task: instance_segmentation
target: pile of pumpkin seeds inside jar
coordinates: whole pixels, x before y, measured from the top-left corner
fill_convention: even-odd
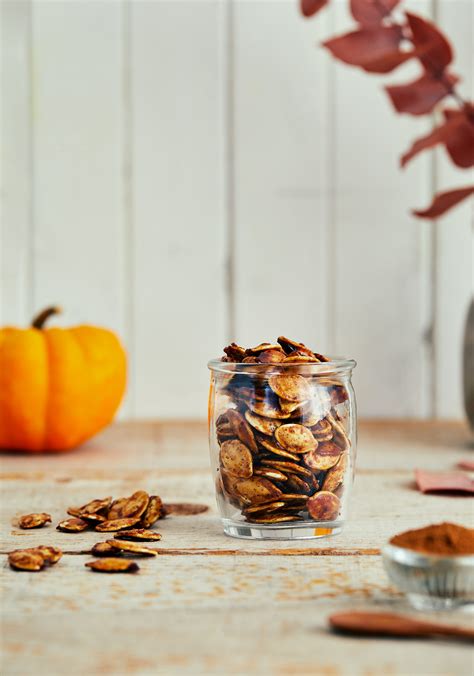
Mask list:
[[[293,366],[329,362],[328,358],[309,349],[305,345],[280,336],[276,343],[263,343],[247,350],[234,343],[224,349],[224,362],[267,365],[269,369],[257,370],[253,373],[238,372],[229,377],[222,393],[226,396],[228,407],[216,420],[215,431],[219,448],[219,472],[216,489],[230,504],[239,509],[246,521],[258,524],[274,524],[297,521],[335,521],[340,514],[342,493],[350,465],[349,458],[350,443],[345,427],[349,394],[344,384],[334,377],[314,376],[303,369],[300,374]],[[283,369],[286,364],[292,368]]]

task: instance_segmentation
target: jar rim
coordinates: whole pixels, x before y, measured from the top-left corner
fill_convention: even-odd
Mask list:
[[[311,363],[306,362],[298,363],[268,363],[264,364],[235,362],[223,362],[220,358],[213,359],[208,362],[208,367],[212,372],[233,373],[239,372],[259,374],[270,371],[277,372],[281,370],[285,371],[292,370],[309,375],[328,375],[350,372],[356,367],[357,363],[354,359],[328,356],[329,361],[325,362]]]

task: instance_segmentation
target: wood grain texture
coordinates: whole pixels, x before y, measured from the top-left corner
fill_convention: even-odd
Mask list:
[[[334,635],[327,630],[327,615],[349,607],[410,611],[404,599],[389,585],[377,551],[394,532],[444,518],[471,525],[471,500],[421,495],[412,485],[413,467],[450,468],[468,452],[469,433],[458,423],[370,422],[361,424],[357,474],[350,518],[343,533],[333,538],[294,542],[251,542],[224,537],[216,511],[208,462],[206,425],[186,421],[162,423],[119,423],[74,453],[42,456],[1,455],[0,546],[3,564],[0,570],[2,600],[1,673],[44,674],[80,673],[101,674],[323,674],[334,675],[378,673],[468,674],[472,655],[467,646],[417,640],[402,643],[383,639],[353,639]],[[161,554],[153,560],[140,560],[141,571],[135,576],[105,576],[86,570],[90,545],[108,536],[90,532],[74,535],[58,532],[53,527],[69,504],[80,504],[95,496],[127,494],[139,487],[158,492],[166,500],[206,503],[211,510],[194,517],[169,517],[155,524],[164,537],[155,545]],[[11,572],[5,561],[5,552],[41,543],[58,544],[66,553],[56,566],[38,574]],[[42,530],[21,531],[11,523],[20,513],[36,509],[49,510],[54,524]],[[459,611],[438,619],[467,626],[471,619]],[[80,642],[71,640],[80,633]]]

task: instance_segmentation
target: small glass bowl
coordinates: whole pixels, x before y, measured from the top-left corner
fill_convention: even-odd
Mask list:
[[[455,608],[468,603],[474,603],[474,555],[444,557],[437,555],[425,554],[393,545],[387,544],[382,551],[384,567],[392,583],[405,593],[411,604],[419,610],[446,610]]]

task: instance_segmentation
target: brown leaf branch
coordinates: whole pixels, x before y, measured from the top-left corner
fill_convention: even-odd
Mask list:
[[[417,115],[431,114],[441,101],[449,96],[457,103],[457,109],[443,109],[444,122],[429,134],[416,140],[410,149],[403,154],[401,160],[402,168],[419,153],[440,144],[444,146],[452,162],[461,169],[474,166],[474,104],[461,97],[456,86],[460,78],[448,69],[453,61],[453,50],[450,41],[433,22],[410,12],[405,11],[403,21],[398,21],[393,13],[402,0],[349,0],[350,11],[357,24],[355,30],[326,40],[323,44],[335,58],[347,64],[359,67],[370,73],[390,73],[409,59],[416,58],[423,69],[421,76],[409,83],[385,86],[385,89],[397,113]],[[423,218],[437,218],[472,194],[474,188],[461,188],[436,195],[431,206],[424,210],[412,211],[417,216]],[[312,16],[329,4],[329,0],[300,0],[302,13],[307,17]]]

